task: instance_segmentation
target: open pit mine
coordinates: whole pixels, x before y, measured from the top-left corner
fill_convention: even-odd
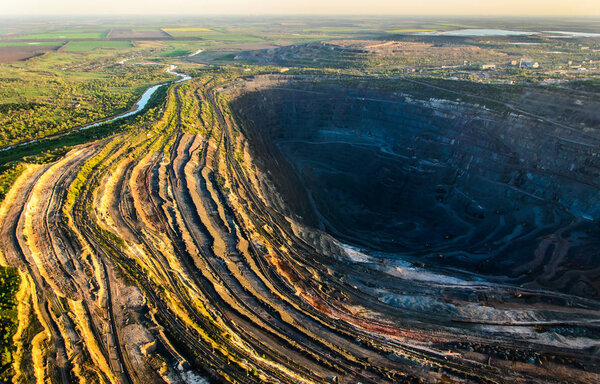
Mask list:
[[[419,97],[372,86],[368,81],[311,76],[263,75],[240,77],[215,73],[170,85],[158,120],[73,149],[56,163],[29,166],[10,191],[0,210],[0,249],[7,264],[18,267],[23,281],[20,293],[15,382],[118,383],[600,383],[600,271],[598,267],[600,201],[599,133],[573,129],[561,123],[511,111],[498,111],[476,103],[452,101],[439,97],[436,88],[422,89]]]

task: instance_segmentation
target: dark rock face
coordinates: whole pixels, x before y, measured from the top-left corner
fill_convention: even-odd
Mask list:
[[[309,225],[320,226],[342,241],[371,249],[400,255],[429,265],[433,263],[496,277],[515,283],[525,283],[582,295],[598,296],[599,282],[600,229],[595,219],[600,218],[599,133],[579,131],[535,119],[491,112],[482,107],[439,100],[419,101],[405,96],[382,92],[313,85],[310,89],[274,87],[242,94],[232,104],[232,109],[241,122],[259,160],[292,209]]]

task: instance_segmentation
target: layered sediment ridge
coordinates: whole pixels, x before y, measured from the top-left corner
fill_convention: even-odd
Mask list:
[[[342,241],[417,262],[463,269],[480,274],[497,276],[513,283],[526,283],[597,298],[600,272],[596,258],[600,246],[597,219],[600,213],[599,157],[600,134],[594,131],[587,132],[512,113],[492,111],[484,106],[436,99],[434,89],[430,98],[415,99],[409,95],[371,89],[359,82],[352,87],[343,82],[272,82],[258,78],[233,104],[233,110],[243,123],[256,154],[298,219],[309,225],[323,228]]]

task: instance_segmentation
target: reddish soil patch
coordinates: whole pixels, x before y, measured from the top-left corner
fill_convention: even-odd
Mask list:
[[[56,50],[58,46],[46,46],[32,45],[30,46],[12,46],[0,47],[0,62],[4,62],[23,61],[42,54],[49,51]]]

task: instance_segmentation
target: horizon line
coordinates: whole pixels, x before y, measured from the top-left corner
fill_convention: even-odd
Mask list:
[[[495,15],[483,14],[425,14],[427,13],[397,14],[354,14],[350,13],[346,14],[310,13],[241,13],[237,14],[221,13],[154,13],[142,14],[141,13],[107,13],[103,14],[93,13],[75,13],[71,14],[45,13],[26,13],[28,14],[11,13],[0,15],[0,18],[9,17],[113,17],[117,16],[138,17],[196,17],[200,16],[223,17],[290,17],[316,16],[331,17],[379,17],[383,18],[404,17],[454,17],[477,18],[501,18],[512,17],[517,18],[521,17],[536,18],[586,18],[591,19],[595,18],[600,19],[600,14],[570,14],[566,15],[548,14],[499,14]]]

